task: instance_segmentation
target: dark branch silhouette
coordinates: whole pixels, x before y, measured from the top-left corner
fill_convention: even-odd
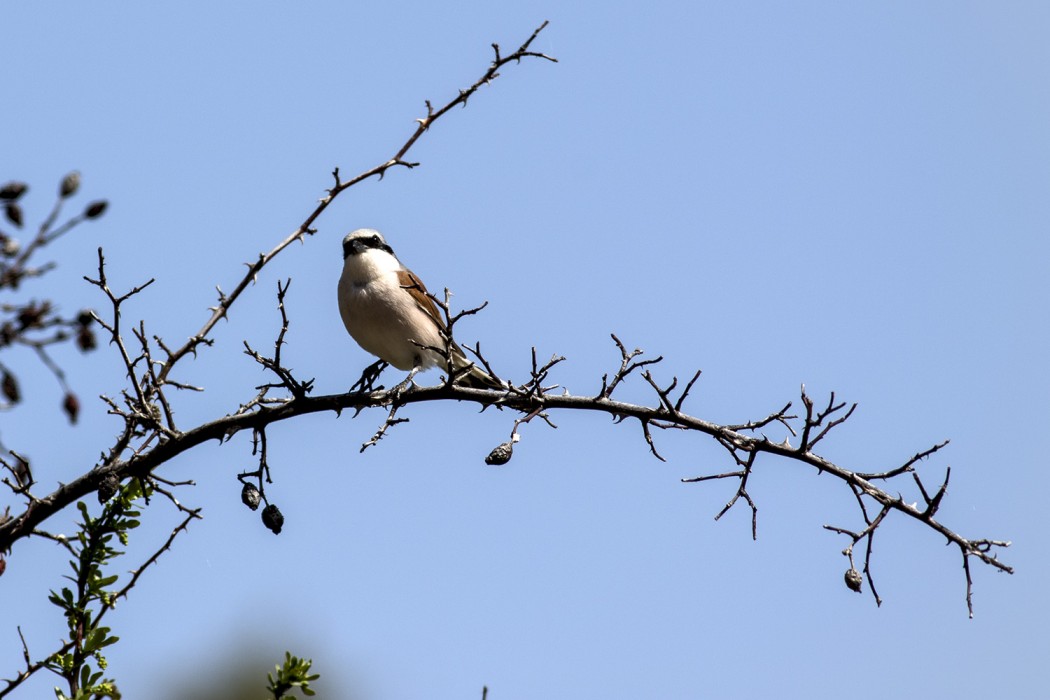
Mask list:
[[[124,317],[127,303],[148,291],[152,278],[122,293],[110,288],[103,251],[98,249],[97,277],[84,278],[99,291],[109,306],[105,311],[82,312],[74,319],[60,319],[46,302],[4,306],[0,329],[0,348],[15,342],[33,347],[67,392],[66,410],[72,420],[79,408],[60,368],[46,355],[48,345],[75,337],[84,350],[96,346],[91,330],[97,323],[122,362],[126,382],[117,395],[101,397],[109,412],[122,423],[116,439],[93,467],[47,494],[36,494],[30,464],[11,449],[0,462],[11,475],[3,478],[22,510],[0,515],[0,552],[7,553],[21,540],[34,536],[55,540],[76,554],[68,539],[40,529],[51,517],[94,492],[108,510],[118,494],[120,499],[162,497],[185,516],[181,524],[95,617],[95,622],[137,583],[143,570],[156,561],[199,512],[178,502],[176,491],[193,483],[168,481],[157,472],[172,459],[212,440],[225,441],[247,430],[259,468],[238,474],[243,502],[254,511],[263,503],[262,521],[274,533],[280,533],[285,517],[265,493],[274,476],[267,460],[267,427],[313,413],[352,410],[354,418],[370,408],[386,411],[373,436],[361,446],[362,451],[397,433],[391,429],[408,420],[397,413],[408,404],[462,400],[506,411],[511,436],[484,457],[488,465],[507,465],[524,426],[538,417],[554,428],[553,415],[560,411],[600,412],[612,416],[616,423],[636,422],[651,454],[663,462],[657,438],[662,430],[682,430],[709,437],[724,448],[734,467],[728,471],[682,479],[685,484],[736,479],[736,489],[715,517],[716,521],[742,500],[750,507],[752,536],[757,539],[758,507],[748,490],[758,458],[775,457],[831,476],[846,485],[859,510],[857,526],[826,525],[826,529],[848,538],[845,585],[860,592],[865,577],[875,602],[881,604],[872,573],[872,543],[879,528],[890,516],[899,516],[935,531],[959,549],[965,571],[967,609],[972,617],[972,558],[1003,572],[1014,570],[996,557],[1007,541],[965,538],[935,518],[949,487],[950,469],[933,488],[920,475],[919,466],[949,444],[943,441],[882,472],[858,472],[833,463],[813,451],[831,432],[846,423],[857,408],[832,394],[819,404],[801,387],[799,413],[792,413],[793,401],[759,419],[737,424],[718,424],[687,413],[683,407],[702,374],[699,370],[683,383],[658,377],[662,356],[651,358],[611,336],[619,355],[617,367],[595,378],[596,393],[576,396],[561,389],[554,376],[565,357],[538,358],[534,347],[524,382],[502,380],[477,345],[466,348],[479,366],[505,386],[501,389],[470,388],[456,382],[470,367],[453,370],[438,386],[420,387],[411,382],[388,389],[378,384],[385,363],[371,364],[347,393],[313,396],[314,380],[301,378],[283,363],[281,352],[292,326],[284,304],[292,280],[278,283],[276,302],[281,324],[270,356],[244,342],[243,353],[266,370],[270,379],[227,413],[198,425],[180,426],[175,418],[179,391],[200,392],[201,388],[171,377],[184,358],[214,347],[213,330],[254,282],[260,272],[294,241],[304,241],[317,231],[312,227],[335,198],[352,186],[399,166],[410,169],[418,165],[405,159],[411,148],[437,121],[500,76],[500,69],[526,58],[556,61],[529,48],[547,23],[541,24],[516,51],[504,56],[495,43],[493,61],[479,79],[438,109],[429,102],[413,133],[387,160],[346,181],[335,168],[332,187],[298,227],[269,250],[256,256],[228,294],[221,291],[204,324],[177,347],[148,332],[144,319],[129,324]],[[63,181],[59,202],[31,243],[21,250],[1,231],[4,261],[0,266],[0,288],[17,289],[21,282],[47,273],[49,265],[31,266],[32,255],[84,220],[99,216],[106,204],[96,202],[61,226],[55,226],[62,201],[75,191],[80,178],[70,185]],[[42,661],[33,662],[25,645],[25,669],[0,692],[2,698],[29,676],[71,650],[83,661],[83,639],[71,639]],[[443,298],[431,296],[447,322],[443,348],[430,348],[450,358],[456,322],[483,309],[452,310],[447,289]],[[651,406],[620,401],[616,393],[632,375],[652,390]],[[9,221],[21,225],[18,182],[0,190]],[[2,391],[11,404],[18,400],[17,380],[2,364]],[[922,504],[906,502],[900,480],[919,489]],[[790,438],[775,443],[761,432],[771,426],[788,431]],[[863,578],[855,564],[852,550],[864,542]]]

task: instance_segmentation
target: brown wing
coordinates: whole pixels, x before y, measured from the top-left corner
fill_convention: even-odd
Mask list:
[[[402,269],[397,272],[399,283],[413,298],[421,309],[428,314],[440,329],[445,329],[444,319],[438,307],[430,297],[424,284],[414,273],[406,269]]]
[[[418,305],[435,323],[442,331],[446,330],[444,318],[434,301],[428,296],[426,288],[420,279],[409,270],[403,269],[397,272],[399,284],[408,291]],[[453,340],[451,344],[453,369],[447,371],[458,371],[470,365],[469,371],[456,380],[465,386],[484,389],[507,389],[501,383],[476,366],[468,360],[458,345]]]

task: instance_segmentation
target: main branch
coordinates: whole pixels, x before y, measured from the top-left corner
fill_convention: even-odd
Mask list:
[[[469,401],[485,406],[497,405],[531,415],[546,415],[556,411],[581,411],[606,413],[621,421],[632,419],[646,427],[673,428],[705,434],[726,448],[743,469],[720,475],[682,480],[693,483],[714,478],[740,478],[741,486],[733,500],[742,497],[755,507],[744,488],[757,455],[773,455],[811,468],[840,480],[855,493],[858,499],[868,498],[879,505],[879,522],[891,511],[929,527],[961,550],[969,580],[969,558],[975,558],[998,570],[1012,573],[1014,569],[997,559],[996,550],[1009,545],[1005,541],[966,538],[934,518],[944,487],[933,496],[924,495],[927,507],[921,508],[875,485],[872,480],[885,477],[886,473],[866,474],[842,467],[811,451],[808,446],[793,447],[788,441],[775,442],[762,435],[749,434],[754,428],[774,421],[824,438],[828,427],[837,427],[848,414],[832,418],[843,406],[832,399],[824,411],[809,410],[802,419],[788,414],[790,404],[769,418],[742,425],[721,425],[681,411],[682,397],[672,402],[671,387],[664,389],[651,382],[659,398],[652,407],[615,400],[609,388],[617,385],[637,363],[624,350],[625,361],[610,383],[597,396],[579,396],[554,392],[533,382],[502,391],[468,388],[446,382],[434,387],[412,387],[405,391],[384,390],[319,396],[291,396],[276,404],[257,404],[249,411],[228,415],[179,434],[129,458],[93,470],[42,498],[35,498],[22,513],[0,525],[0,550],[7,550],[53,514],[98,489],[104,478],[146,477],[173,458],[211,440],[225,441],[242,430],[262,431],[270,424],[314,413],[386,407],[395,409],[402,405],[440,401]],[[868,518],[865,510],[866,527],[858,533],[836,528],[856,541],[872,535],[878,524]],[[914,472],[914,457],[900,470],[888,470],[902,474]],[[802,388],[802,403],[808,407],[813,403]]]
[[[882,602],[875,591],[871,562],[873,537],[889,516],[901,516],[936,532],[960,550],[966,581],[966,602],[972,616],[971,558],[1010,574],[1014,570],[996,557],[1007,541],[965,538],[935,518],[948,487],[950,472],[929,489],[918,472],[919,463],[939,452],[947,442],[919,452],[902,464],[869,474],[831,463],[813,450],[833,431],[850,419],[855,408],[831,394],[826,404],[816,404],[802,386],[799,415],[791,413],[792,402],[762,418],[735,424],[718,424],[686,413],[682,407],[701,374],[697,372],[680,387],[677,377],[662,385],[652,371],[662,358],[642,358],[642,350],[630,350],[614,335],[620,367],[602,376],[596,395],[562,393],[550,377],[564,357],[539,362],[534,349],[529,380],[517,386],[507,381],[502,389],[476,389],[457,385],[455,371],[438,386],[421,388],[407,382],[390,389],[375,386],[383,365],[372,365],[348,393],[312,397],[313,382],[300,380],[281,362],[281,348],[290,323],[283,304],[287,283],[277,289],[282,325],[270,359],[245,344],[246,353],[275,377],[273,382],[256,387],[257,394],[226,415],[186,430],[177,425],[167,392],[171,389],[199,391],[198,387],[175,381],[170,375],[183,358],[213,344],[212,331],[266,265],[292,243],[314,233],[313,224],[342,191],[397,166],[412,168],[418,164],[404,160],[415,143],[453,107],[462,106],[508,64],[526,58],[556,60],[530,49],[546,21],[516,50],[505,57],[494,43],[494,58],[482,76],[439,109],[426,102],[426,116],[417,119],[417,127],[391,158],[351,179],[342,180],[336,167],[333,185],[301,224],[268,252],[259,254],[229,294],[221,292],[204,325],[181,346],[171,350],[158,336],[148,336],[144,322],[132,326],[135,343],[122,336],[121,306],[147,286],[142,285],[121,296],[109,289],[100,250],[98,278],[89,280],[106,295],[113,310],[108,320],[94,315],[120,353],[130,386],[116,398],[103,397],[112,413],[125,422],[113,445],[92,469],[43,497],[31,494],[32,478],[20,479],[17,464],[8,466],[16,481],[4,480],[24,502],[24,510],[12,516],[0,515],[0,553],[9,551],[17,541],[42,532],[38,526],[73,503],[96,491],[105,502],[116,486],[128,479],[159,480],[158,470],[175,457],[214,439],[222,443],[243,430],[250,431],[259,460],[259,470],[242,474],[244,502],[254,509],[266,497],[263,489],[271,476],[266,457],[267,426],[313,413],[384,409],[385,418],[366,447],[378,444],[390,428],[407,420],[397,414],[404,405],[440,401],[463,401],[515,411],[510,440],[494,448],[485,462],[504,465],[511,459],[521,426],[538,417],[551,426],[554,412],[581,411],[609,414],[619,423],[637,421],[650,452],[662,461],[656,438],[660,430],[675,429],[705,435],[723,447],[734,465],[732,471],[681,480],[690,483],[737,479],[736,490],[717,518],[742,500],[750,506],[752,534],[757,537],[757,505],[747,489],[759,458],[770,456],[829,475],[848,488],[858,507],[862,523],[849,528],[830,524],[826,528],[851,540],[842,554],[850,559],[845,584],[859,592],[864,579],[854,566],[853,547],[864,542],[864,570],[875,602]],[[633,374],[654,391],[651,406],[620,401],[615,392]],[[452,314],[446,299],[433,299],[444,312],[447,329],[446,347],[430,349],[449,354],[456,320],[479,309]],[[896,484],[910,473],[924,505],[907,502]],[[268,527],[278,533],[284,518],[274,504],[268,504],[263,514]],[[789,438],[776,443],[760,432],[770,426],[787,431]],[[468,348],[490,375],[499,379],[477,346]]]

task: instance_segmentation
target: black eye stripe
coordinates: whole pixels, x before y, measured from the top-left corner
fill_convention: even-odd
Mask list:
[[[372,235],[345,239],[343,243],[343,255],[344,259],[352,255],[359,254],[371,249],[382,250],[394,255],[390,246],[378,235]]]

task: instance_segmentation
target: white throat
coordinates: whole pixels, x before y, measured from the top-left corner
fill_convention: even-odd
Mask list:
[[[343,277],[355,286],[364,286],[376,280],[395,274],[404,268],[397,258],[384,250],[371,249],[358,254],[347,256],[344,262]]]

